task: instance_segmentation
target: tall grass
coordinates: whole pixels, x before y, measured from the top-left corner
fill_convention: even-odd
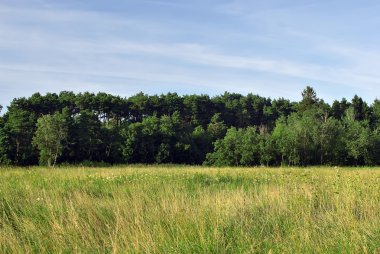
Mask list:
[[[360,169],[291,168],[285,169],[239,168],[165,167],[130,167],[115,168],[64,168],[54,169],[38,168],[22,169],[0,168],[0,253],[7,253],[162,253],[369,253],[380,252],[380,170]]]

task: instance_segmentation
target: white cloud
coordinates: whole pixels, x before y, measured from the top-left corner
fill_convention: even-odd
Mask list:
[[[217,45],[193,39],[182,42],[174,39],[177,31],[164,25],[143,19],[132,19],[101,12],[60,9],[22,9],[0,5],[0,55],[0,90],[7,90],[8,95],[15,97],[17,84],[22,85],[23,92],[70,90],[113,91],[128,94],[141,90],[151,91],[153,85],[172,84],[173,90],[193,88],[195,92],[202,90],[205,94],[209,91],[222,92],[226,90],[245,93],[251,91],[274,97],[283,96],[290,98],[297,98],[301,87],[310,83],[322,83],[340,87],[344,90],[350,87],[365,93],[369,93],[380,84],[377,59],[380,53],[337,44],[332,40],[291,28],[281,31],[294,38],[306,38],[313,42],[311,50],[322,56],[331,55],[341,60],[345,64],[332,64],[320,63],[311,58],[279,57],[262,53],[242,53],[237,42],[235,50],[227,49],[221,44]],[[136,32],[151,35],[139,37],[131,33]],[[172,36],[160,37],[156,34],[170,34]],[[6,100],[3,94],[0,104]],[[15,86],[13,93],[8,92]]]

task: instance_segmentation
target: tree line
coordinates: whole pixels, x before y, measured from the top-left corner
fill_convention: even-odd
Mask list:
[[[5,113],[0,118],[0,164],[7,164],[24,166],[37,164],[53,166],[60,162],[73,164],[102,162],[111,164],[122,163],[167,163],[244,166],[265,165],[271,166],[286,165],[304,166],[309,165],[380,165],[380,101],[375,100],[370,106],[357,95],[349,101],[345,99],[335,100],[331,105],[318,98],[314,89],[308,86],[303,90],[301,102],[293,102],[284,98],[272,99],[252,94],[244,95],[226,92],[222,95],[211,97],[207,95],[180,95],[173,93],[151,96],[141,93],[125,98],[104,93],[76,93],[65,91],[60,93],[34,94],[28,98],[17,98],[13,100]]]

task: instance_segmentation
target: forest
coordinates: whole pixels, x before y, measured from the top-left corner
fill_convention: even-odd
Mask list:
[[[226,166],[288,166],[333,165],[351,166],[366,165],[380,165],[380,100],[375,100],[372,104],[368,104],[356,94],[351,100],[343,99],[334,101],[331,105],[318,98],[314,88],[307,86],[302,92],[302,101],[294,102],[283,98],[273,99],[251,94],[244,95],[226,92],[221,95],[211,97],[207,95],[180,95],[173,93],[158,95],[149,95],[142,93],[126,98],[105,93],[75,93],[67,91],[43,95],[36,93],[28,98],[15,98],[0,118],[0,164],[24,166],[32,165],[83,164],[99,163],[108,164],[159,164],[163,163]]]

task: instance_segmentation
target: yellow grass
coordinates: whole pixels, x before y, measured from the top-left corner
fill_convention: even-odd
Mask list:
[[[60,168],[56,169],[38,168],[0,168],[0,253],[69,253],[73,252],[96,253],[318,253],[380,253],[380,170],[369,168],[287,168],[283,169],[265,168],[216,168],[173,166],[130,166],[107,168]]]

